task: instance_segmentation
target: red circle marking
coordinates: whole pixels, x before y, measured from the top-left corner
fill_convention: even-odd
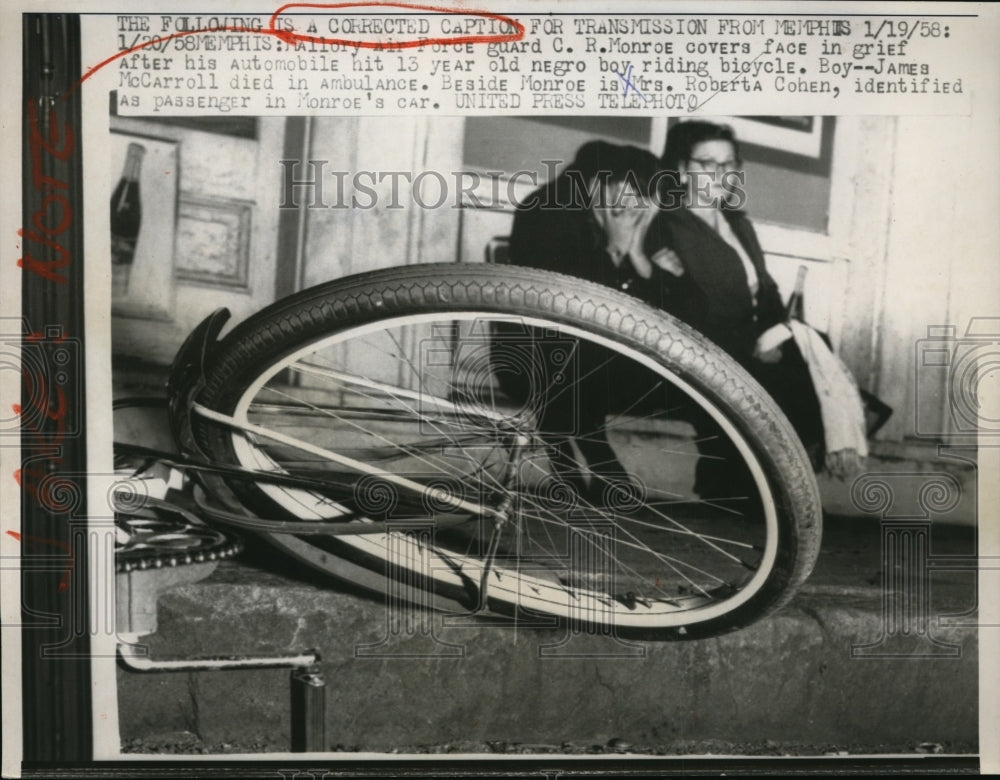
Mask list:
[[[263,29],[254,29],[235,26],[183,31],[149,40],[114,54],[88,69],[72,88],[63,93],[62,98],[67,98],[80,85],[103,67],[127,55],[172,39],[205,33],[230,32],[267,35],[275,37],[289,45],[297,43],[310,43],[324,45],[339,45],[371,49],[403,49],[438,44],[446,45],[504,43],[524,39],[525,29],[523,24],[508,16],[477,10],[395,2],[346,2],[342,3],[289,3],[282,6],[270,17],[268,27]],[[347,8],[382,8],[386,7],[479,17],[502,22],[514,28],[515,32],[489,35],[461,35],[397,41],[364,41],[306,35],[299,32],[275,29],[277,20],[288,8],[304,8],[325,10]]]
[[[290,45],[298,42],[325,45],[341,45],[365,48],[409,48],[435,44],[448,44],[452,45],[470,43],[475,44],[508,42],[522,39],[525,31],[524,25],[507,16],[481,11],[396,2],[345,2],[341,3],[288,3],[282,6],[271,16],[267,31]],[[386,7],[432,12],[473,16],[502,22],[514,28],[515,32],[489,35],[461,35],[386,42],[382,41],[363,41],[354,39],[307,35],[293,31],[279,30],[275,26],[279,17],[289,9],[321,9],[326,10],[348,8],[382,8]]]

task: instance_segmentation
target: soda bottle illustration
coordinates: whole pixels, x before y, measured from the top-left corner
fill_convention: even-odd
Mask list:
[[[804,322],[804,291],[805,279],[808,268],[804,265],[799,267],[796,278],[795,286],[786,306],[786,321],[793,321]]]
[[[129,143],[126,159],[122,173],[111,198],[112,296],[121,296],[127,294],[130,274],[134,258],[137,239],[140,231],[142,214],[140,194],[140,178],[142,162],[146,151],[145,147],[137,143]]]

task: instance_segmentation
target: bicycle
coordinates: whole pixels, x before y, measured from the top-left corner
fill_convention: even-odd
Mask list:
[[[211,525],[250,531],[309,565],[379,593],[393,580],[404,580],[432,593],[438,605],[472,615],[487,611],[517,616],[550,616],[626,636],[663,639],[704,637],[744,627],[785,605],[815,565],[821,534],[821,501],[808,458],[789,424],[763,390],[733,360],[685,324],[616,290],[547,272],[510,266],[440,264],[392,268],[339,279],[277,301],[218,338],[230,314],[220,309],[193,331],[179,351],[168,381],[168,408],[180,457],[144,452],[190,471],[201,516]],[[612,445],[624,472],[615,480],[582,467],[580,475],[568,475],[553,455],[553,432],[539,427],[547,408],[576,402],[594,368],[578,359],[583,349],[607,356],[601,368],[629,400],[595,430],[556,430],[563,442],[601,437]],[[711,416],[750,475],[751,492],[705,498],[690,494],[690,476],[699,452],[688,423],[662,411],[676,402]],[[505,379],[518,378],[529,390],[520,399],[504,391]],[[574,490],[574,476],[589,490]]]

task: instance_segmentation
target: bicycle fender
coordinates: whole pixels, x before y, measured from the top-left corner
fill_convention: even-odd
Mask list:
[[[190,424],[191,405],[205,385],[205,370],[218,346],[219,334],[231,315],[228,309],[220,308],[203,320],[187,337],[175,357],[170,369],[167,387],[168,408],[171,431],[179,451],[187,456],[205,457],[195,441]]]

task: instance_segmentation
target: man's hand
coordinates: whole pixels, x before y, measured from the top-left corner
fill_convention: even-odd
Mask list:
[[[634,241],[634,236],[641,217],[637,209],[627,209],[597,208],[595,212],[595,218],[605,234],[606,238],[606,247],[612,254],[624,255],[628,253]]]
[[[646,235],[651,224],[658,211],[655,205],[649,199],[643,199],[640,206],[633,210],[638,214],[626,252],[633,258],[639,258],[644,264],[649,265],[644,249]]]
[[[780,345],[768,350],[755,350],[754,357],[762,363],[769,364],[775,364],[780,362],[783,355],[782,347]]]
[[[656,252],[651,259],[653,264],[665,271],[677,277],[684,275],[685,271],[683,264],[676,252],[669,248],[663,248]]]

